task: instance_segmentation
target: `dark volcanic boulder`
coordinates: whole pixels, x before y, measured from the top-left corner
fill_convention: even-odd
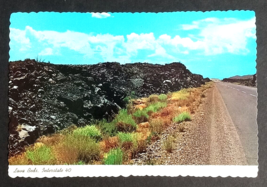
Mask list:
[[[58,100],[63,102],[69,109],[69,111],[75,113],[79,115],[82,115],[83,107],[83,101],[81,97],[74,95],[64,94],[62,94],[58,97],[57,98]]]
[[[10,120],[9,127],[10,136],[9,141],[9,145],[10,155],[15,154],[22,149],[24,145],[33,143],[39,136],[51,133],[74,124],[80,126],[86,125],[93,120],[102,118],[111,119],[119,110],[125,106],[124,98],[133,93],[138,97],[148,96],[152,94],[160,94],[179,90],[184,88],[200,86],[210,79],[205,79],[200,75],[192,74],[182,63],[174,63],[163,65],[156,65],[145,63],[140,63],[121,65],[115,62],[92,65],[57,65],[45,63],[39,63],[34,60],[27,59],[23,61],[9,62],[9,116]]]

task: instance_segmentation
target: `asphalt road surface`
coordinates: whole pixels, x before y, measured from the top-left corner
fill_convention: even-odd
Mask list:
[[[232,119],[233,123],[234,123],[242,145],[244,150],[247,162],[250,165],[258,165],[258,136],[257,138],[258,131],[257,120],[256,122],[257,116],[257,88],[255,88],[228,83],[220,82],[216,82],[216,86],[221,94],[225,104]]]

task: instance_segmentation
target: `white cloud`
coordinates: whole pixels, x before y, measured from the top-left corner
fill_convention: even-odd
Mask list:
[[[174,57],[168,54],[167,53],[165,49],[160,45],[157,45],[155,51],[155,53],[151,55],[148,55],[148,57],[157,57],[158,56],[170,59],[176,59]]]
[[[125,36],[127,37],[127,41],[123,44],[126,49],[127,52],[133,55],[137,55],[138,51],[138,50],[145,49],[150,50],[154,50],[155,48],[156,41],[153,33],[143,34],[142,32],[141,34],[131,33],[132,34]]]
[[[112,16],[108,13],[104,12],[102,13],[92,13],[92,17],[99,18],[106,18]]]
[[[9,37],[13,40],[10,40],[10,44],[11,46],[16,43],[17,43],[21,45],[19,50],[21,51],[25,51],[31,48],[31,44],[29,38],[25,37],[25,33],[27,32],[18,29],[10,28],[10,33]]]
[[[41,56],[44,56],[53,55],[53,49],[51,48],[46,48],[38,54]]]
[[[187,51],[183,51],[180,53],[187,54],[185,55],[189,54],[189,51],[185,50]]]
[[[189,30],[198,29],[199,28],[197,24],[187,25],[189,24],[183,24],[182,27],[183,30]]]
[[[213,55],[225,53],[240,54],[246,54],[250,51],[247,48],[247,42],[249,38],[256,39],[255,28],[256,28],[255,21],[255,17],[249,20],[238,20],[234,18],[226,18],[222,19],[214,18],[208,18],[201,20],[192,22],[192,25],[181,25],[184,30],[194,29],[198,29],[199,33],[190,37],[195,38],[198,42],[198,44],[194,43],[188,40],[188,48],[195,49],[200,49],[204,50],[204,55]],[[191,48],[192,44],[194,44],[195,48]]]
[[[88,54],[86,55],[92,54],[92,51],[88,42],[88,35],[83,33],[70,31],[62,32],[64,33],[53,31],[37,31],[28,26],[27,26],[25,30],[25,36],[30,39],[31,43],[39,44],[41,46],[45,47],[50,46],[54,49],[59,49],[63,47],[65,47],[80,53],[83,54]]]

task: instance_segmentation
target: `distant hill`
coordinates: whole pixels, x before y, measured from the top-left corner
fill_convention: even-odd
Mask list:
[[[241,76],[237,75],[235,76],[230,77],[227,79],[253,79],[253,75],[245,75]]]
[[[232,77],[226,78],[225,78],[221,81],[225,82],[228,82],[235,83],[248,86],[254,86],[252,87],[256,86],[257,79],[257,75],[255,74],[253,75],[247,75],[241,76],[237,75]]]

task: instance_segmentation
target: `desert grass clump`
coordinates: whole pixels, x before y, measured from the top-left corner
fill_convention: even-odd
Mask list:
[[[148,115],[146,110],[137,110],[133,115],[137,123],[147,122],[149,118],[149,115]]]
[[[185,100],[190,94],[187,89],[183,89],[177,92],[174,92],[172,95],[171,99],[174,100]]]
[[[74,135],[77,135],[88,136],[98,141],[102,139],[102,137],[101,133],[99,129],[97,129],[95,125],[87,125],[87,126],[75,129],[73,132]]]
[[[119,140],[121,143],[128,142],[132,142],[133,140],[132,134],[131,133],[127,133],[119,132],[117,136],[118,136]]]
[[[161,134],[163,130],[163,121],[161,119],[157,118],[156,119],[152,119],[150,122],[150,129],[152,133],[153,133],[153,132],[157,134]]]
[[[26,158],[30,161],[32,165],[51,165],[55,164],[55,157],[53,153],[51,148],[47,146],[44,145],[36,148],[32,147],[27,150],[26,153]]]
[[[168,99],[172,97],[172,92],[168,92],[167,95],[167,97]]]
[[[133,145],[131,149],[131,152],[132,156],[130,157],[134,158],[137,154],[141,152],[145,152],[147,144],[147,137],[144,139],[143,135],[140,133],[135,133],[132,135],[133,139]]]
[[[163,102],[155,102],[157,103],[150,104],[145,110],[147,113],[152,112],[156,112],[160,110],[162,108],[163,108],[167,106],[167,103]]]
[[[97,122],[97,126],[101,129],[101,131],[104,135],[111,136],[115,136],[117,133],[116,122],[114,120],[111,122],[107,122],[107,120],[105,119],[102,120]]]
[[[106,136],[105,136],[102,141],[101,143],[100,141],[101,150],[105,152],[107,152],[112,149],[119,147],[119,141],[117,136],[110,137]]]
[[[174,117],[173,121],[176,122],[180,123],[179,122],[187,121],[191,120],[191,117],[189,113],[187,112],[182,112],[182,113],[175,117]]]
[[[122,132],[118,133],[118,138],[122,148],[125,150],[127,150],[131,148],[133,144],[133,138],[131,133],[120,133]]]
[[[57,164],[74,164],[78,162],[78,153],[77,149],[70,145],[67,145],[61,142],[55,146],[54,149],[55,155],[57,160]]]
[[[166,151],[170,153],[173,151],[174,147],[173,143],[174,139],[172,135],[171,137],[170,134],[163,142],[163,146]]]
[[[180,123],[182,124],[179,124],[178,128],[179,132],[183,133],[186,132],[186,127],[184,123]]]
[[[161,119],[163,124],[163,127],[167,127],[171,125],[172,123],[172,118],[170,117],[166,117],[168,118],[163,118]]]
[[[25,153],[25,152],[18,155],[12,157],[8,159],[9,165],[29,165],[30,163],[28,158],[26,157]]]
[[[77,126],[73,124],[73,125],[68,126],[68,127],[63,129],[63,130],[60,131],[60,135],[61,134],[65,135],[71,133],[76,129],[77,129]]]
[[[149,102],[151,103],[156,102],[159,100],[158,95],[154,94],[153,94],[149,96],[148,101]]]
[[[167,96],[166,94],[160,94],[158,97],[160,101],[166,101],[168,97]]]
[[[172,116],[173,112],[174,114],[175,108],[176,107],[170,106],[163,108],[160,112],[161,117],[165,117]]]
[[[123,151],[119,148],[115,149],[113,149],[108,152],[106,158],[104,158],[104,164],[107,165],[121,165],[123,161]]]
[[[99,160],[100,156],[100,148],[99,143],[96,143],[94,139],[93,139],[88,136],[86,136],[78,134],[69,134],[68,136],[67,134],[59,146],[61,147],[61,152],[63,148],[63,150],[67,150],[62,152],[64,152],[66,154],[68,150],[71,153],[69,154],[76,153],[72,156],[74,156],[76,160],[76,162],[81,161],[85,162],[86,163],[91,163],[95,160]],[[61,155],[59,156],[63,157],[63,161],[67,155]],[[60,153],[60,152],[58,153],[59,155]]]
[[[120,110],[116,117],[112,122],[116,124],[116,127],[118,131],[125,132],[131,132],[135,130],[137,126],[137,125],[133,118],[132,119],[132,115],[128,114],[127,109],[123,109],[121,110]]]
[[[48,146],[53,146],[57,144],[57,143],[61,141],[64,135],[60,134],[62,133],[57,133],[55,134],[46,136],[42,136],[39,138],[38,139],[36,144],[35,142],[35,146],[37,143],[41,143],[44,144]]]

